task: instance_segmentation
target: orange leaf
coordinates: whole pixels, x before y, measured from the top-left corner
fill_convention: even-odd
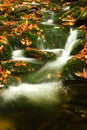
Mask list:
[[[87,78],[87,68],[84,68],[83,71],[83,76],[86,80]]]

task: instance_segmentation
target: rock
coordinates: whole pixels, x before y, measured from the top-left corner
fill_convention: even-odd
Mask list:
[[[70,80],[84,80],[82,81],[87,80],[84,76],[83,74],[84,68],[87,68],[87,64],[81,59],[77,59],[75,60],[69,60],[64,66],[62,70],[62,79],[63,81]]]
[[[7,60],[11,58],[12,54],[12,50],[10,45],[6,43],[0,43],[0,60]]]
[[[55,59],[56,58],[56,54],[52,52],[42,51],[35,48],[28,48],[27,46],[25,53],[24,51],[24,55],[25,57],[29,57],[33,58],[46,60]]]

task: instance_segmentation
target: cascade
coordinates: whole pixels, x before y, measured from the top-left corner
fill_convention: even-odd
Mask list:
[[[52,11],[47,10],[44,12],[47,12],[51,15],[49,19],[47,21],[43,22],[41,22],[41,24],[48,25],[54,25],[54,12]]]
[[[38,36],[37,41],[37,48],[41,50],[44,50],[45,48],[44,43],[45,45],[46,40],[44,38],[44,40],[40,37],[42,36]]]
[[[23,96],[27,98],[27,99],[33,103],[35,103],[39,105],[43,105],[45,102],[45,104],[48,103],[46,104],[60,103],[61,98],[59,97],[63,97],[58,95],[61,95],[61,90],[63,90],[63,95],[66,95],[66,91],[63,86],[61,81],[60,80],[58,81],[43,82],[38,84],[22,83],[17,86],[9,86],[9,88],[5,90],[1,93],[1,95],[3,98],[4,102],[9,102],[7,101],[12,100],[16,101],[18,97]],[[64,64],[71,58],[70,53],[74,44],[77,42],[77,37],[78,31],[76,30],[72,30],[71,28],[70,33],[70,35],[68,36],[66,44],[64,49],[54,49],[53,48],[53,52],[57,54],[60,50],[61,51],[61,55],[56,60],[49,63],[49,62],[40,70],[35,74],[35,76],[41,74],[42,74],[42,78],[41,76],[42,79],[44,75],[44,72],[51,70],[50,71],[57,69],[55,70],[61,69]],[[22,58],[24,58],[23,54],[23,50],[18,50],[13,52],[13,59]],[[48,50],[51,51],[52,51],[52,50]]]
[[[76,30],[72,30],[72,27],[70,30],[70,36],[69,36],[65,45],[65,46],[64,50],[67,51],[68,55],[70,55],[70,51],[71,52],[74,45],[78,40],[77,37],[78,31]]]
[[[11,86],[6,90],[1,93],[1,95],[6,103],[7,102],[10,100],[14,101],[18,100],[17,99],[20,95],[25,97],[31,101],[33,103],[35,103],[39,105],[42,104],[40,105],[45,104],[52,104],[59,103],[60,101],[60,100],[59,96],[61,91],[63,92],[64,90],[62,88],[62,83],[60,82],[49,82],[49,83],[33,84],[29,84],[25,83],[21,84],[20,85],[16,87],[17,86]]]
[[[67,41],[65,45],[64,49],[61,49],[62,53],[61,53],[60,57],[59,57],[54,61],[49,63],[49,61],[40,71],[52,70],[53,68],[53,70],[57,69],[61,69],[63,66],[72,56],[70,56],[70,52],[71,52],[73,47],[78,40],[77,41],[77,36],[78,32],[79,31],[75,30],[70,29],[70,33],[67,39]],[[60,51],[60,49],[58,50],[53,49],[54,54],[55,53]]]

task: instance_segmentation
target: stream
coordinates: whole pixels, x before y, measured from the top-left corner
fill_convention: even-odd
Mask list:
[[[67,62],[68,60],[72,58],[71,52],[73,48],[73,47],[79,40],[77,37],[78,33],[78,30],[74,29],[71,26],[68,30],[68,36],[65,43],[64,48],[52,48],[49,46],[46,47],[45,43],[48,41],[42,41],[39,36],[36,40],[39,40],[40,44],[37,48],[38,48],[43,51],[48,52],[52,52],[56,55],[56,59],[48,61],[36,72],[29,76],[30,82],[24,82],[20,83],[17,85],[11,85],[7,88],[5,90],[4,85],[0,86],[4,89],[3,90],[0,95],[0,101],[1,99],[0,108],[0,130],[8,130],[7,127],[11,130],[71,130],[87,130],[87,105],[86,103],[87,99],[86,90],[87,92],[86,86],[86,82],[80,81],[79,80],[75,81],[69,80],[71,81],[66,81],[64,82],[60,79],[55,78],[55,73],[61,72],[62,68]],[[24,49],[21,49],[17,48],[12,51],[12,55],[11,60],[13,61],[17,60],[19,61],[23,61],[27,63],[31,63],[35,65],[42,65],[42,62],[45,62],[34,58],[29,58],[24,56]],[[54,29],[58,28],[59,27],[54,21],[54,12],[49,10],[41,10],[49,14],[49,18],[44,20],[40,24],[44,26],[48,26]],[[39,3],[32,2],[32,5],[36,5]],[[69,6],[63,9],[68,11]],[[27,76],[27,74],[26,73],[24,78],[25,80]],[[0,32],[1,34],[1,29]]]

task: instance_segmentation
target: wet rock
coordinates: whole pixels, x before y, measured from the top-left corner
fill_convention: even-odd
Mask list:
[[[27,47],[25,52],[24,53],[25,56],[28,57],[39,59],[48,60],[53,59],[57,58],[56,57],[55,53],[51,52],[42,51],[34,48],[29,48]]]
[[[78,40],[75,45],[74,45],[72,50],[70,54],[70,55],[74,55],[79,53],[84,47],[84,46],[87,41],[87,39],[86,38],[82,39],[84,38],[80,38],[84,36],[84,32],[83,34],[79,34],[78,37],[79,38],[81,39],[78,39]]]
[[[78,15],[75,25],[79,25],[79,26],[83,24],[87,25],[86,20],[87,22],[87,9],[86,8],[84,9],[83,7],[83,11],[79,14],[81,15]]]
[[[87,65],[84,61],[80,59],[75,59],[77,60],[71,60],[66,63],[66,66],[65,64],[62,70],[62,77],[63,81],[70,80],[84,80],[82,81],[87,80],[85,76],[84,78],[83,72],[84,68],[87,68]],[[80,74],[80,72],[81,72],[81,73]]]

